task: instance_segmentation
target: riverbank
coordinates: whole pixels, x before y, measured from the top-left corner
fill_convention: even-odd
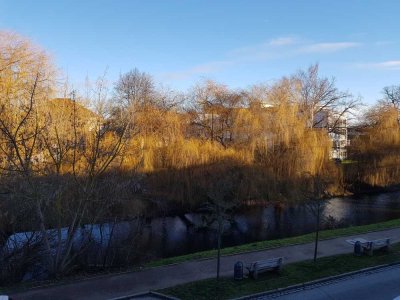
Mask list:
[[[255,251],[265,250],[288,246],[313,242],[315,238],[315,233],[309,233],[309,234],[281,239],[269,240],[245,244],[232,247],[228,247],[221,249],[221,255],[231,255]],[[365,233],[400,227],[400,219],[396,219],[388,221],[374,224],[342,228],[320,231],[319,234],[319,240],[326,240],[343,236],[358,234],[365,234]],[[217,255],[217,250],[209,250],[185,255],[162,259],[150,262],[144,265],[147,267],[153,267],[179,263],[192,260],[206,259],[214,257]]]
[[[129,271],[117,274],[111,274],[88,278],[83,277],[51,283],[44,287],[43,281],[41,287],[31,288],[25,285],[15,286],[1,292],[7,292],[17,299],[86,299],[107,299],[153,290],[163,289],[191,282],[215,277],[216,258],[196,260],[156,267],[148,267],[138,271]],[[238,261],[248,262],[266,258],[281,256],[285,257],[285,263],[290,263],[308,260],[312,257],[314,242],[283,247],[277,247],[267,250],[254,251],[240,254],[223,256],[221,260],[221,276],[232,276],[234,263]],[[319,257],[324,257],[352,252],[353,247],[344,241],[349,238],[362,237],[369,239],[374,239],[383,237],[393,237],[394,242],[400,241],[400,228],[391,229],[372,232],[365,234],[359,234],[320,241]],[[399,220],[393,220],[391,224],[382,224],[378,226],[393,226],[395,221],[399,224]]]
[[[300,236],[314,232],[316,218],[309,204],[292,203],[292,205],[278,206],[271,205],[263,206],[249,206],[238,210],[229,215],[229,220],[225,221],[222,242],[223,247],[233,247],[246,244],[253,244],[261,241],[283,239]],[[215,248],[217,244],[216,226],[204,225],[204,215],[199,213],[189,213],[183,216],[168,217],[152,219],[143,229],[143,233],[139,242],[138,252],[146,254],[141,261],[143,263],[151,261],[187,255],[200,252],[206,252]],[[325,202],[321,210],[321,230],[325,230],[378,223],[400,218],[400,192],[394,193],[368,194],[358,197],[335,198]]]
[[[353,183],[351,186],[346,189],[345,193],[349,193],[347,194],[352,196],[357,197],[367,194],[371,195],[375,194],[384,193],[392,193],[400,191],[400,184],[391,185],[386,187],[378,186],[373,186],[368,184],[362,183]]]
[[[393,193],[400,192],[400,184],[392,185],[386,187],[369,185],[364,183],[348,183],[346,188],[342,191],[331,194],[331,199],[338,198],[349,197],[358,198],[367,195],[376,195],[384,193]],[[163,217],[168,217],[183,216],[189,213],[195,213],[202,207],[196,206],[190,206],[186,207],[176,203],[169,203],[169,207],[165,207],[165,204],[159,209],[163,201],[153,201],[149,208],[149,212],[145,214],[149,216],[147,219]],[[294,202],[289,200],[279,201],[269,200],[254,199],[250,200],[243,200],[236,209],[239,210],[251,207],[259,207],[274,206],[283,207],[287,205],[293,205]],[[306,199],[299,199],[298,204],[306,203]]]

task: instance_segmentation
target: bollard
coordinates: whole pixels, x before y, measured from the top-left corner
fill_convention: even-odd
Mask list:
[[[234,268],[234,280],[242,280],[243,278],[243,263],[239,261],[235,263]]]
[[[354,245],[354,255],[357,256],[361,256],[362,254],[362,248],[361,243],[360,241],[356,241],[356,243]]]

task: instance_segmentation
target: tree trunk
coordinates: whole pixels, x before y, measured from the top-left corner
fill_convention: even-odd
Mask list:
[[[220,211],[220,207],[218,206],[217,205],[217,210],[218,226],[218,230],[217,249],[217,299],[220,299],[220,290],[219,286],[220,272],[220,258],[221,252],[220,254],[221,246],[222,228],[223,222]]]
[[[317,212],[316,229],[315,241],[314,258],[314,262],[316,262],[317,258],[318,245],[319,235],[320,212],[320,203],[318,200],[317,208]]]

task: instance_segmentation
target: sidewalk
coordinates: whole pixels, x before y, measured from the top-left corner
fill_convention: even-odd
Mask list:
[[[235,300],[268,300],[272,299],[281,300],[316,300],[335,299],[346,300],[361,299],[365,300],[388,299],[393,299],[400,295],[400,264],[391,265],[391,266],[372,268],[359,272],[349,272],[352,273],[342,277],[334,276],[330,280],[329,278],[304,284],[306,285],[290,288],[284,288],[279,291],[274,291],[246,296]]]
[[[61,300],[74,299],[109,299],[134,294],[151,290],[156,290],[194,281],[210,278],[216,276],[216,259],[206,259],[208,260],[190,261],[174,265],[151,268],[141,271],[90,279],[67,284],[29,290],[19,293],[11,294],[12,300],[26,299],[49,300],[57,299]],[[309,243],[272,249],[227,256],[221,258],[221,276],[233,276],[233,266],[238,261],[249,262],[264,259],[271,257],[279,257],[283,256],[285,259],[284,263],[289,263],[312,259],[314,248],[314,243]],[[318,253],[319,257],[348,253],[353,252],[353,247],[346,242],[346,239],[352,239],[358,237],[362,237],[367,239],[392,238],[393,243],[400,242],[400,228],[394,228],[370,233],[336,238],[319,242],[319,249]]]

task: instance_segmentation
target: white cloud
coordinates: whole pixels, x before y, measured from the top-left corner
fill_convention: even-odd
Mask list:
[[[388,70],[400,70],[400,60],[393,60],[389,61],[380,62],[372,63],[363,63],[355,65],[358,67],[365,68],[377,69]]]
[[[362,44],[354,42],[343,42],[311,43],[298,38],[287,36],[282,36],[262,43],[234,49],[226,53],[222,60],[216,61],[212,61],[197,65],[182,71],[172,72],[164,74],[164,77],[171,80],[183,80],[196,75],[207,75],[221,71],[229,67],[240,64],[255,63],[290,57],[294,57],[302,55],[306,55],[316,53],[331,53],[361,46]]]
[[[229,52],[230,59],[243,62],[260,61],[270,60],[285,57],[293,57],[301,55],[320,53],[332,53],[362,46],[362,43],[350,42],[338,42],[316,43],[311,43],[291,37],[280,37],[261,44],[235,49]]]
[[[272,46],[284,46],[291,45],[295,43],[296,43],[296,39],[292,37],[281,37],[274,39],[270,40],[268,44]]]
[[[271,39],[263,43],[253,45],[245,47],[237,48],[232,50],[227,53],[227,57],[231,60],[238,62],[245,62],[262,61],[274,59],[279,57],[283,54],[291,50],[293,46],[299,42],[299,40],[293,37],[279,37],[274,39]]]
[[[362,45],[360,43],[350,42],[332,42],[330,43],[316,43],[304,46],[299,49],[299,52],[304,53],[330,53],[348,49],[358,47]]]

